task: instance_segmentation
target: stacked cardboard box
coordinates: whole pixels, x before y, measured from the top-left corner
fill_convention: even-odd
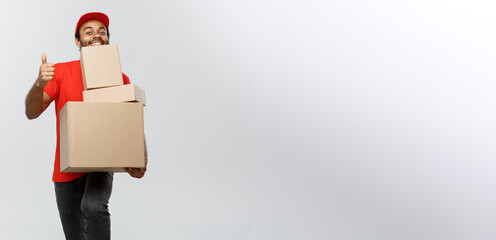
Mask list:
[[[84,89],[83,94],[83,102],[67,102],[60,113],[60,160],[62,172],[122,172],[124,167],[141,168],[145,166],[144,151],[143,107],[146,103],[144,91],[134,84],[124,85],[123,81],[117,44],[104,46],[84,47],[81,50],[81,65]]]

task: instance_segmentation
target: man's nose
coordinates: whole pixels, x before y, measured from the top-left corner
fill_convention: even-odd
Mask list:
[[[97,32],[93,35],[93,39],[101,38],[101,34],[98,32]]]

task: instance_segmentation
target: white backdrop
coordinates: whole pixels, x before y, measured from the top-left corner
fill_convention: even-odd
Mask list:
[[[122,68],[132,81],[146,90],[145,127],[149,152],[149,170],[144,179],[136,180],[124,174],[116,174],[111,204],[113,239],[258,240],[324,239],[357,240],[483,240],[496,238],[496,147],[496,13],[496,4],[489,0],[369,1],[361,0],[339,1],[300,0],[208,1],[88,1],[77,2],[61,1],[12,1],[0,4],[2,31],[0,45],[3,86],[0,90],[3,113],[1,120],[2,170],[1,176],[0,229],[3,239],[63,239],[51,178],[56,137],[54,109],[51,105],[39,119],[28,121],[24,115],[24,97],[36,78],[42,52],[46,52],[49,62],[56,63],[78,59],[79,53],[74,44],[73,31],[79,16],[88,11],[104,11],[110,16],[111,43],[119,44]]]

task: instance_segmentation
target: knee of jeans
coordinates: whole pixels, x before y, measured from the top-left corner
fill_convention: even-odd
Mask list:
[[[89,218],[101,216],[109,216],[110,214],[108,210],[108,205],[104,203],[88,202],[84,202],[84,200],[81,206],[81,209],[85,217]]]

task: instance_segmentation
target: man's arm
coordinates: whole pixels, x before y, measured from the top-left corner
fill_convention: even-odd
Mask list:
[[[27,118],[31,120],[37,118],[49,105],[52,100],[49,95],[44,92],[42,86],[38,84],[38,79],[29,92],[26,98],[25,105],[26,105],[26,109],[25,110]]]
[[[28,119],[34,119],[41,115],[44,111],[49,105],[52,100],[50,96],[44,92],[44,88],[48,82],[52,80],[54,73],[54,69],[53,64],[47,62],[46,56],[43,52],[42,57],[42,63],[40,66],[39,75],[29,92],[26,98],[25,103],[25,112]]]

